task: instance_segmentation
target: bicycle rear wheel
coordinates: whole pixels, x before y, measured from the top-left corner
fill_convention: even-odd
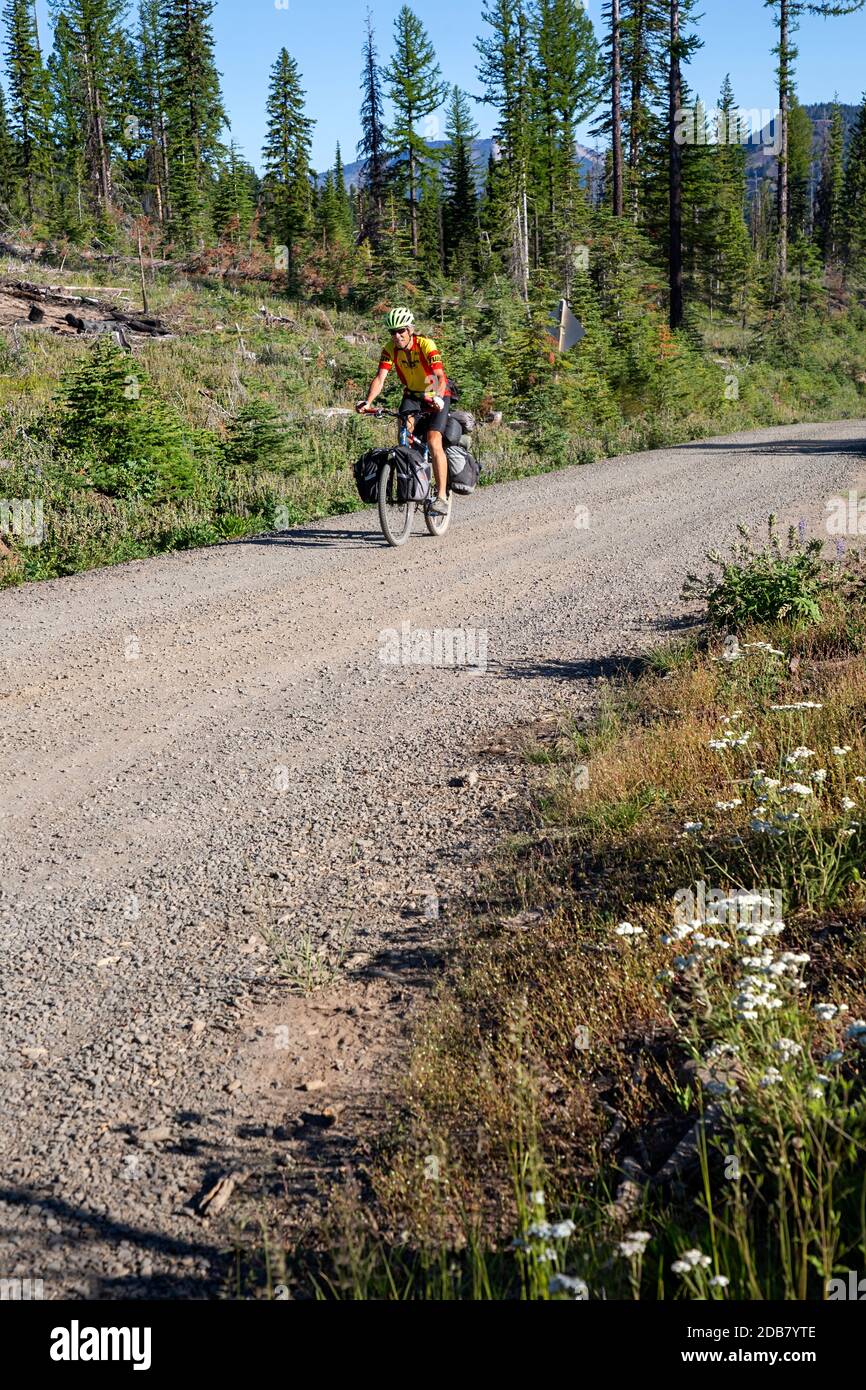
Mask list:
[[[393,462],[385,462],[380,469],[378,488],[378,507],[381,529],[389,545],[399,546],[405,543],[411,532],[415,508],[415,502],[397,502],[397,478],[396,467]]]

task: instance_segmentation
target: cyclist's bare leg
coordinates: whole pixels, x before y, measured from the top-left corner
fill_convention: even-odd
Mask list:
[[[442,432],[434,430],[428,430],[427,440],[432,458],[433,470],[436,483],[438,496],[444,501],[447,492],[448,474],[447,458],[444,449]]]

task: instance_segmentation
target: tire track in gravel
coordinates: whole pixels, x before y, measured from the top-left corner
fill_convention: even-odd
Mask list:
[[[233,1219],[279,1196],[288,1220],[315,1221],[318,1194],[376,1120],[413,1011],[437,975],[438,955],[483,857],[515,820],[533,772],[513,756],[514,731],[557,709],[586,710],[607,660],[645,648],[681,613],[680,580],[710,547],[732,540],[738,520],[823,521],[825,499],[863,481],[864,421],[788,427],[662,450],[485,489],[457,507],[452,531],[440,542],[418,534],[398,553],[384,546],[370,511],[247,542],[141,562],[3,593],[0,897],[3,1104],[0,1274],[43,1278],[47,1297],[209,1296],[221,1288]],[[407,622],[413,627],[487,630],[486,670],[382,664],[379,633]],[[272,939],[301,976],[324,950],[343,958],[322,989],[306,998],[281,984]],[[222,1219],[203,1221],[189,1206],[219,1173],[250,1172]],[[449,757],[429,753],[430,735],[441,727],[453,740]],[[477,761],[477,785],[451,787],[455,771]],[[440,898],[438,921],[418,911],[430,889]],[[588,507],[589,527],[575,526],[575,507]]]

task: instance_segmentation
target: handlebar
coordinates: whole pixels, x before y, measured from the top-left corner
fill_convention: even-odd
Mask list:
[[[393,418],[400,418],[399,413],[395,411],[390,411],[382,407],[378,407],[367,410],[356,410],[356,413],[374,418],[388,417]]]

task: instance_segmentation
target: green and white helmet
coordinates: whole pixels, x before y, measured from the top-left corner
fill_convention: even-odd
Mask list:
[[[387,316],[387,327],[392,331],[413,327],[414,322],[414,316],[411,310],[405,307],[394,307]]]

